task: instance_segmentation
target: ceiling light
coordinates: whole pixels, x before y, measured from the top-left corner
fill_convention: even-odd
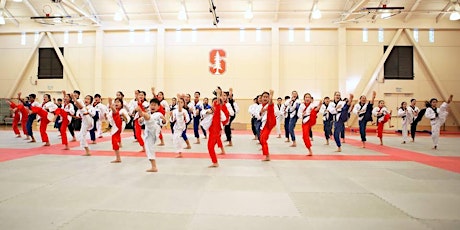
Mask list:
[[[458,20],[460,20],[460,13],[458,12],[453,12],[453,14],[452,12],[449,18],[449,19],[453,21]]]
[[[185,6],[183,2],[181,5],[181,9],[179,11],[178,15],[178,19],[183,21],[187,20],[187,16]]]
[[[312,12],[312,18],[315,19],[320,19],[322,16],[321,11],[318,9],[317,4],[314,6],[314,8]]]
[[[393,14],[389,12],[385,12],[381,14],[381,19],[387,19],[391,17],[392,15]]]
[[[5,21],[5,17],[4,19],[3,15],[0,15],[0,25],[4,25],[6,22]]]
[[[245,18],[248,19],[252,19],[253,17],[252,7],[252,3],[250,2],[249,1],[248,6],[245,13]]]
[[[15,2],[22,2],[22,0],[12,0]]]
[[[113,20],[116,21],[121,21],[123,20],[123,16],[121,12],[120,11],[122,10],[117,11],[114,15]]]

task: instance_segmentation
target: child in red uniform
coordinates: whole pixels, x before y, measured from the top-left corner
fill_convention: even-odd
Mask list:
[[[9,100],[6,100],[7,103],[9,103],[10,109],[13,113],[13,118],[12,127],[13,131],[17,138],[20,138],[21,136],[18,126],[18,124],[20,120],[20,112],[18,109],[18,105],[14,103]]]
[[[215,145],[217,145],[223,149],[221,140],[222,122],[228,120],[228,116],[222,111],[225,106],[222,97],[222,91],[219,87],[215,90],[217,99],[213,100],[213,104],[212,108],[213,112],[211,124],[209,128],[208,141],[208,151],[212,161],[212,165],[208,166],[211,168],[214,168],[219,166],[216,155],[215,150]],[[228,114],[228,110],[227,113]]]
[[[385,107],[385,102],[382,100],[380,100],[378,104],[378,107],[375,107],[372,112],[373,115],[377,117],[377,136],[379,137],[380,141],[380,145],[383,145],[383,132],[384,124],[388,122],[391,129],[393,127],[391,124],[391,116],[392,110],[387,111],[389,110]]]
[[[121,139],[122,123],[122,119],[120,115],[120,111],[123,107],[123,102],[121,99],[117,98],[116,97],[114,101],[110,98],[109,99],[109,107],[110,111],[108,115],[108,120],[111,126],[112,126],[111,130],[112,138],[111,137],[112,143],[112,148],[115,152],[116,158],[115,160],[111,161],[111,163],[121,163],[121,160],[119,152]]]
[[[304,96],[304,103],[301,104],[298,111],[298,115],[297,116],[302,119],[302,129],[303,133],[302,134],[303,140],[309,153],[307,156],[312,156],[311,143],[310,136],[311,128],[316,124],[317,114],[320,108],[320,106],[318,106],[323,104],[321,100],[318,105],[315,105],[312,100],[311,94],[307,93]]]
[[[274,110],[274,105],[272,100],[274,91],[270,90],[269,92],[263,92],[262,95],[262,108],[259,114],[262,122],[260,136],[260,143],[262,147],[262,151],[265,158],[261,161],[270,161],[268,145],[268,141],[269,135],[271,131],[276,125],[276,118]]]

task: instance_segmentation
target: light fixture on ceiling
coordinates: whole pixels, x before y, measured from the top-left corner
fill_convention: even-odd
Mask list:
[[[316,3],[313,9],[312,14],[312,18],[315,19],[320,19],[322,16],[322,14],[318,7],[318,4]]]
[[[252,2],[249,1],[247,7],[247,9],[246,9],[244,17],[247,19],[251,19],[253,18],[253,14],[252,7],[253,7]]]
[[[187,20],[187,15],[186,11],[185,4],[184,2],[181,2],[180,11],[179,9],[178,15],[178,19],[183,21]]]
[[[458,20],[460,20],[460,3],[455,1],[452,1],[452,2],[454,5],[454,11],[451,12],[449,19],[453,21]]]
[[[449,19],[453,21],[458,20],[460,20],[460,13],[456,11],[455,11],[453,12],[452,12],[449,18]]]
[[[22,0],[12,0],[15,2],[22,2]]]
[[[392,15],[392,13],[388,12],[383,12],[381,15],[381,19],[387,19],[391,17]]]
[[[6,23],[5,20],[4,16],[3,15],[3,11],[0,11],[0,25],[4,25]]]
[[[113,19],[114,21],[118,21],[118,22],[123,20],[123,15],[121,11],[121,9],[120,9],[116,12],[115,13]]]

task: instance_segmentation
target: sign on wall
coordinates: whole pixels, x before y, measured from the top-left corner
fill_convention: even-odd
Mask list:
[[[224,50],[220,49],[212,49],[209,56],[210,60],[211,66],[209,66],[209,71],[214,75],[222,75],[226,70],[226,63],[224,59],[226,56],[226,54]]]

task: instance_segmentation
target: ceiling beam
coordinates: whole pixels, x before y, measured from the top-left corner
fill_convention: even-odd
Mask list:
[[[156,0],[151,0],[153,7],[157,16],[158,20],[161,23],[159,24],[163,24],[163,20],[160,13],[157,2]]]
[[[437,15],[436,19],[436,23],[438,23],[441,18],[445,15],[447,11],[449,11],[452,6],[453,5],[451,1],[450,0],[448,4],[446,4],[446,5],[441,12]]]
[[[378,6],[378,7],[382,7],[383,5],[387,3],[387,0],[381,0]],[[375,23],[376,22],[377,14],[374,14],[372,17],[372,23]]]
[[[129,24],[129,20],[130,20],[128,16],[124,6],[122,2],[122,0],[116,0],[117,3],[122,12],[124,17]]]
[[[69,17],[70,15],[69,14],[63,5],[61,1],[60,3],[59,1],[58,6],[63,13],[65,17],[66,16]]]
[[[101,23],[101,21],[96,10],[95,9],[95,8],[91,0],[86,0],[87,3],[92,14],[92,16],[94,16],[98,22],[100,25]]]
[[[68,0],[62,0],[62,3],[66,6],[78,13],[84,16],[94,22],[95,24],[100,25],[99,21],[92,15],[91,15],[82,9],[77,6],[72,2]]]
[[[189,16],[185,1],[186,0],[181,0],[181,7],[184,7],[186,18],[186,19],[187,24],[189,20]]]
[[[38,12],[30,2],[29,0],[23,0],[24,4],[26,4],[26,5],[33,14],[33,15],[38,17],[39,16],[43,16],[38,13]]]
[[[274,22],[277,22],[279,18],[279,14],[280,4],[281,0],[277,0],[276,3],[274,14]]]
[[[404,22],[407,22],[409,20],[413,13],[413,11],[415,11],[421,1],[422,0],[416,0],[416,2],[415,2],[406,16],[404,20]]]
[[[358,9],[363,7],[363,6],[369,2],[369,0],[361,0],[354,5],[343,15],[342,14],[341,21],[345,21],[349,19],[349,18],[352,14],[352,13]]]
[[[4,12],[8,18],[9,19],[17,26],[19,26],[19,21],[10,13],[6,7],[4,8],[3,9]]]
[[[308,22],[309,23],[312,21],[312,17],[313,11],[315,7],[318,3],[319,0],[314,0],[314,1],[312,5],[311,9],[309,13]]]

